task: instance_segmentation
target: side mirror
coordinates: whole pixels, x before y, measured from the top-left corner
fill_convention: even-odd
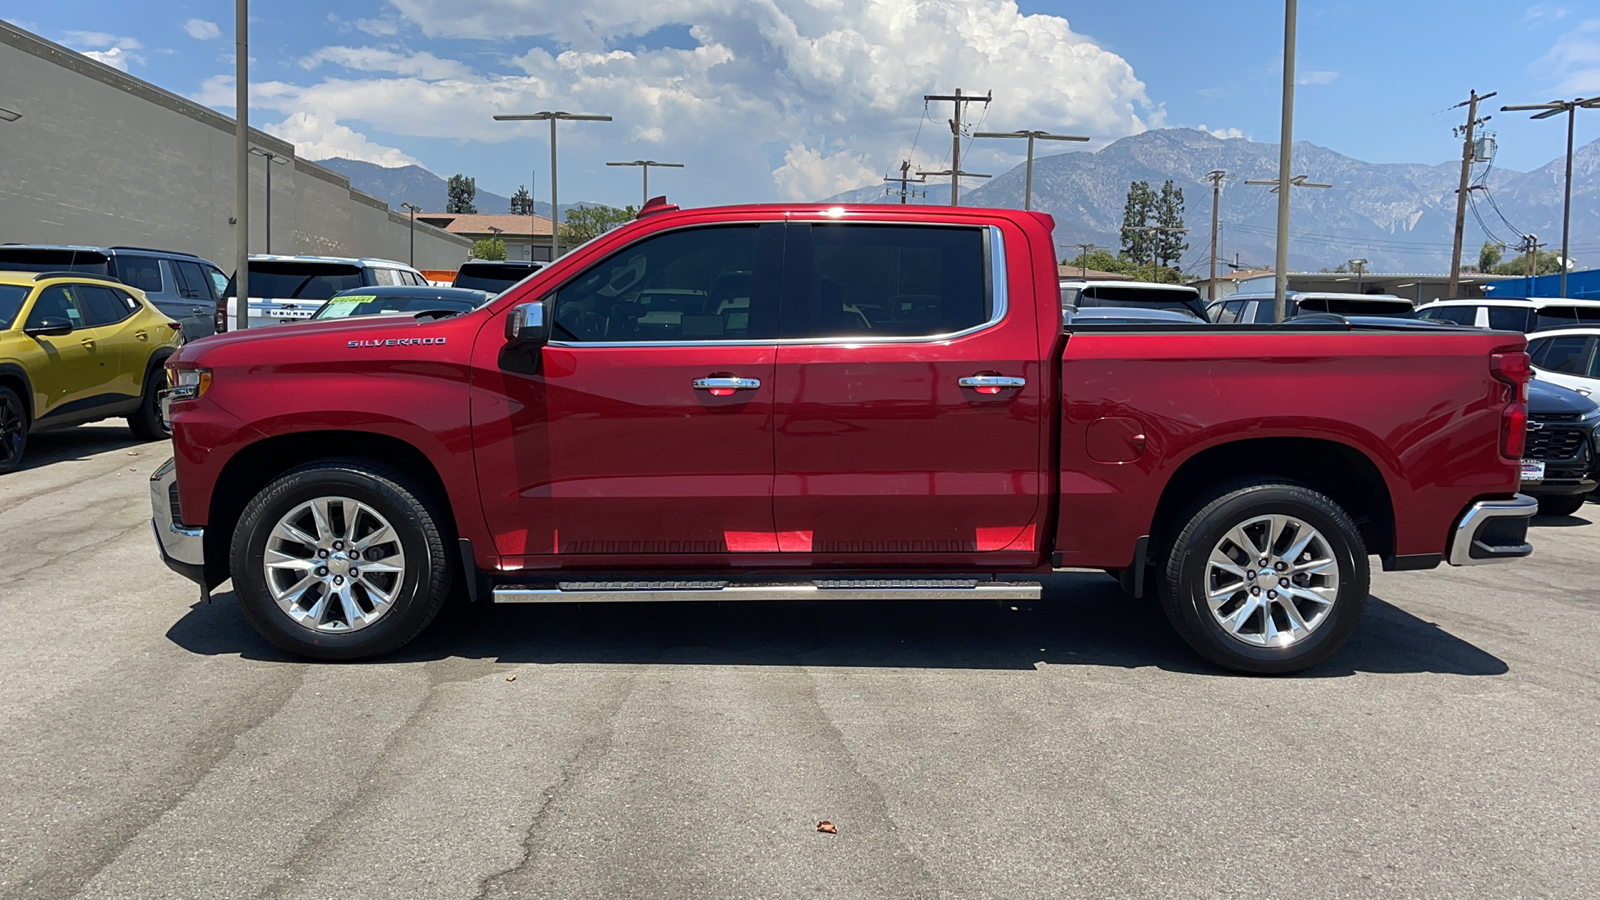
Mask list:
[[[542,301],[518,305],[511,310],[506,321],[506,338],[510,346],[521,349],[538,349],[548,342],[549,336],[545,304]]]
[[[43,317],[34,324],[24,327],[24,333],[31,337],[54,336],[62,336],[69,335],[74,330],[74,326],[68,319],[56,317]]]

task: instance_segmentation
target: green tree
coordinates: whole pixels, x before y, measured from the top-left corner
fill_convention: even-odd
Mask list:
[[[602,205],[568,208],[564,221],[560,226],[563,247],[570,248],[633,220],[637,215],[637,209],[631,205],[621,209]]]
[[[1173,181],[1169,179],[1163,184],[1159,196],[1155,198],[1153,211],[1156,225],[1163,230],[1150,233],[1156,259],[1163,268],[1170,268],[1179,262],[1189,246],[1184,232],[1180,230],[1184,227],[1184,201],[1182,189],[1175,186]]]
[[[533,201],[526,186],[519,185],[517,192],[510,199],[509,212],[514,215],[534,215]]]
[[[1486,240],[1480,250],[1477,270],[1481,272],[1492,272],[1502,261],[1504,246]]]
[[[1149,260],[1151,252],[1153,232],[1142,230],[1149,225],[1155,204],[1155,197],[1146,181],[1131,182],[1127,195],[1121,239],[1121,257],[1133,261]]]
[[[506,259],[507,253],[503,241],[496,237],[491,239],[482,239],[474,241],[471,252],[474,259],[497,261]]]
[[[447,199],[446,212],[452,214],[473,214],[477,212],[474,202],[476,191],[475,178],[469,178],[459,173],[450,177],[447,182]]]
[[[1540,251],[1537,256],[1535,264],[1535,275],[1543,275],[1556,274],[1561,271],[1560,253],[1552,251]],[[1519,276],[1527,276],[1527,263],[1525,254],[1501,263],[1492,269],[1492,274]]]
[[[1066,266],[1079,268],[1080,272],[1084,267],[1093,270],[1123,274],[1135,274],[1133,264],[1112,254],[1105,250],[1096,250],[1086,254],[1080,253],[1077,257],[1067,262]],[[1074,273],[1070,269],[1064,272],[1064,277],[1073,277]]]

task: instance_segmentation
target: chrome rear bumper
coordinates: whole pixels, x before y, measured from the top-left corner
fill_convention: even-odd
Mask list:
[[[1478,501],[1467,508],[1452,533],[1447,559],[1450,564],[1458,566],[1475,565],[1523,558],[1531,555],[1533,547],[1526,540],[1528,523],[1538,510],[1538,500],[1520,492],[1511,499]]]
[[[152,508],[152,523],[159,551],[163,561],[168,567],[195,582],[204,585],[204,528],[183,525],[179,516],[176,495],[176,474],[175,459],[170,459],[154,472],[149,480]]]

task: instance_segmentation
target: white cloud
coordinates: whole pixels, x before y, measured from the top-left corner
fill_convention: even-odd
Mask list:
[[[1540,2],[1533,5],[1526,10],[1524,16],[1523,23],[1530,26],[1564,19],[1572,11],[1564,5]]]
[[[463,62],[387,47],[327,47],[306,56],[305,65],[337,64],[347,70],[312,83],[266,82],[252,85],[255,108],[303,118],[279,126],[318,146],[353,142],[338,129],[368,126],[396,135],[494,143],[543,138],[547,125],[494,123],[492,113],[561,109],[612,114],[616,123],[562,126],[562,155],[627,153],[631,144],[684,159],[694,170],[717,173],[704,182],[715,200],[760,199],[775,192],[794,199],[816,199],[876,180],[910,152],[907,142],[924,126],[913,164],[932,169],[947,161],[949,103],[923,104],[922,95],[962,89],[995,92],[993,105],[966,110],[989,131],[1041,126],[1109,141],[1165,120],[1126,61],[1073,31],[1061,16],[1020,14],[1013,0],[664,0],[590,0],[582,4],[531,4],[518,0],[485,0],[465,9],[452,0],[392,0],[402,19],[394,31],[417,29],[430,36],[489,41],[494,49],[515,38],[536,38],[535,48],[509,60],[516,73],[470,68]],[[693,47],[646,48],[637,40],[664,26],[687,25]],[[973,165],[999,164],[1008,150],[978,147]]]
[[[1323,85],[1330,84],[1339,77],[1338,71],[1322,70],[1312,70],[1301,73],[1297,79],[1297,84],[1304,85]]]
[[[1530,66],[1530,70],[1553,80],[1556,90],[1561,93],[1574,96],[1600,93],[1600,18],[1592,18],[1565,32],[1545,55]]]
[[[389,73],[429,80],[470,77],[473,73],[469,67],[454,60],[442,59],[426,52],[408,55],[389,50],[367,47],[334,46],[323,48],[299,60],[302,66],[310,70],[326,62],[359,71]]]
[[[185,22],[184,29],[189,36],[197,40],[210,40],[219,38],[221,33],[219,27],[216,23],[206,20],[192,17]]]
[[[1238,127],[1211,128],[1204,124],[1198,124],[1196,128],[1220,139],[1241,139],[1247,137]]]
[[[354,27],[361,31],[374,36],[389,37],[397,35],[399,31],[399,23],[391,18],[363,18],[355,21]]]
[[[266,125],[264,130],[295,145],[297,155],[312,160],[344,158],[369,162],[388,167],[419,165],[419,161],[397,149],[377,144],[346,126],[325,120],[315,114],[302,112],[293,114],[277,125]]]
[[[147,58],[133,51],[142,50],[142,45],[137,39],[99,32],[73,30],[64,32],[69,46],[90,58],[127,73],[130,63],[144,64]]]

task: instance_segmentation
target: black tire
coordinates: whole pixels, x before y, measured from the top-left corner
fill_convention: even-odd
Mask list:
[[[1209,662],[1234,671],[1255,674],[1287,674],[1302,671],[1323,661],[1346,641],[1362,617],[1370,585],[1370,569],[1361,534],[1347,513],[1329,498],[1301,485],[1279,482],[1261,482],[1226,486],[1192,513],[1181,532],[1169,546],[1158,587],[1163,608],[1179,635]],[[1271,514],[1294,516],[1318,531],[1337,565],[1338,581],[1332,605],[1310,632],[1287,646],[1261,646],[1232,636],[1216,619],[1206,597],[1211,589],[1210,554],[1233,528],[1253,518]],[[1257,630],[1266,635],[1266,624],[1256,617]],[[1243,605],[1247,597],[1227,602]]]
[[[140,405],[137,411],[127,417],[127,424],[136,438],[143,441],[163,440],[171,437],[171,431],[162,420],[159,407],[159,393],[165,382],[165,371],[162,365],[158,364],[151,367],[146,376],[142,392]]]
[[[1538,514],[1545,516],[1571,516],[1578,512],[1584,505],[1588,497],[1582,493],[1572,495],[1554,495],[1538,497]]]
[[[18,468],[26,447],[30,426],[26,407],[17,393],[9,387],[0,387],[0,474],[12,472]]]
[[[324,460],[298,467],[269,483],[248,503],[234,531],[230,555],[232,576],[238,599],[245,616],[263,637],[286,652],[318,660],[352,660],[387,654],[409,643],[431,623],[451,591],[454,573],[444,528],[448,523],[404,474],[366,461]],[[405,554],[405,565],[393,603],[383,615],[359,630],[329,633],[297,623],[273,600],[262,568],[268,539],[280,518],[307,501],[324,496],[346,497],[371,507],[389,521]]]

